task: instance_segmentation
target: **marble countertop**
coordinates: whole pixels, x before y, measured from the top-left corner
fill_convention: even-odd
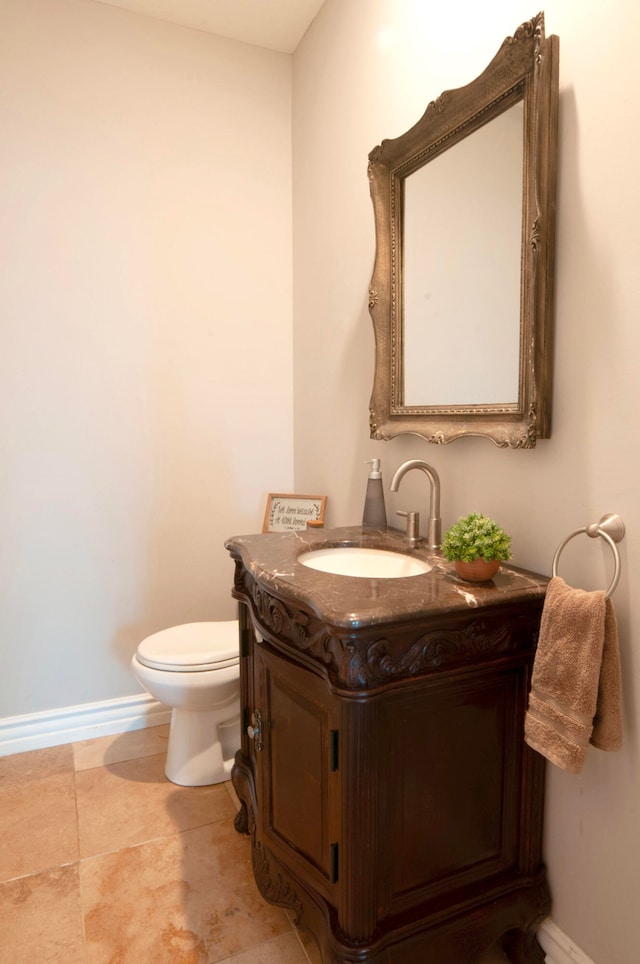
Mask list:
[[[251,576],[266,590],[292,599],[308,607],[322,620],[335,626],[353,628],[421,617],[427,614],[441,614],[499,606],[527,599],[544,597],[548,581],[547,577],[504,563],[493,580],[487,583],[471,583],[458,578],[452,563],[447,562],[440,553],[419,544],[416,548],[410,547],[403,532],[395,529],[374,530],[357,526],[279,533],[266,533],[235,536],[224,542],[231,555],[240,559]],[[427,573],[401,578],[368,578],[334,575],[309,568],[297,560],[303,552],[336,546],[359,546],[403,552],[427,562],[432,567]]]

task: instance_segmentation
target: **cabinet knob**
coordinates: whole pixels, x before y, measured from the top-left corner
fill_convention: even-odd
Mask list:
[[[257,751],[261,751],[263,748],[262,731],[262,717],[259,709],[257,709],[251,713],[251,725],[247,726],[247,733],[250,739],[254,740],[255,747]]]

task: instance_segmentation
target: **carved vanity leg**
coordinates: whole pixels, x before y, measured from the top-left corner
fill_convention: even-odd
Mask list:
[[[545,964],[545,954],[537,940],[536,928],[528,930],[514,930],[507,933],[503,940],[503,948],[511,964]]]
[[[253,783],[251,773],[240,751],[236,755],[236,759],[231,774],[231,778],[233,786],[240,803],[240,809],[234,819],[234,826],[237,832],[244,835],[254,834],[255,826],[255,815],[253,810],[254,796],[252,792]]]
[[[245,835],[249,835],[249,824],[248,811],[245,803],[241,801],[241,806],[234,819],[234,829],[240,834]]]

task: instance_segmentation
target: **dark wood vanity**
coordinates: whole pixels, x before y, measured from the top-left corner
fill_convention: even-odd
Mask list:
[[[369,962],[393,964],[473,964],[495,943],[517,964],[545,961],[535,936],[536,926],[549,912],[550,900],[541,854],[545,761],[523,743],[523,719],[547,578],[505,565],[490,584],[463,583],[438,553],[408,549],[401,533],[354,528],[236,537],[226,543],[235,563],[233,596],[239,601],[243,737],[231,778],[242,804],[235,828],[251,835],[254,875],[265,899],[291,909],[317,938],[323,962]],[[430,562],[430,572],[403,579],[370,579],[336,576],[311,570],[297,562],[298,553],[322,545],[368,545],[409,552]]]

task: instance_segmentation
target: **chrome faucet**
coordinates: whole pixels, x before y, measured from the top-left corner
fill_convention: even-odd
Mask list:
[[[419,469],[427,475],[430,483],[430,497],[427,541],[429,549],[436,549],[440,547],[441,541],[440,494],[440,479],[435,469],[423,460],[414,459],[406,461],[398,467],[390,484],[390,491],[394,492],[398,491],[399,483],[407,472],[413,469]]]

